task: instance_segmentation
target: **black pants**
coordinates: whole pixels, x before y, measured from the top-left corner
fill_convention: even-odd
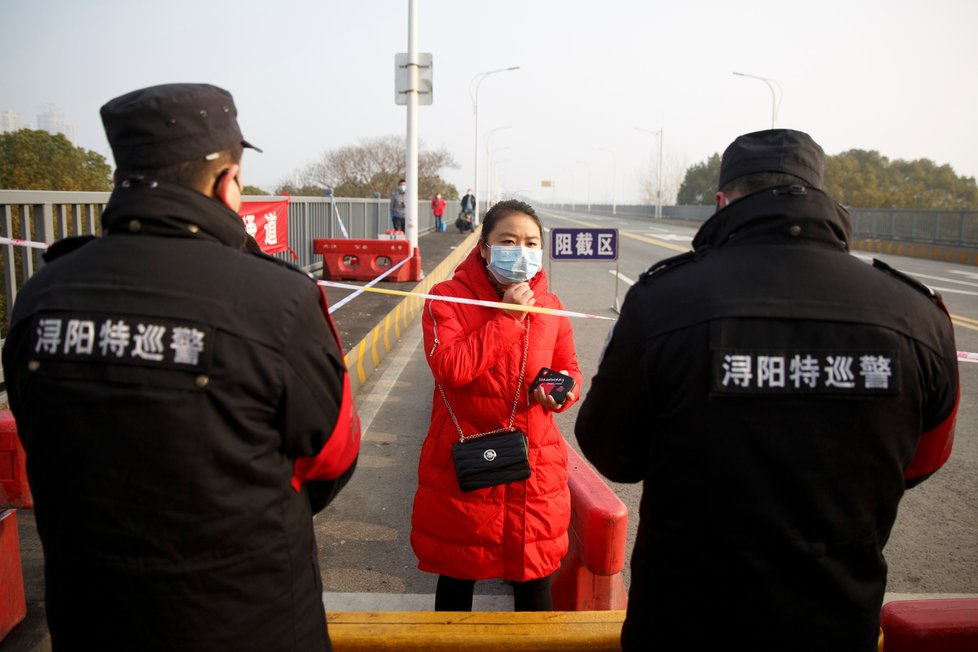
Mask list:
[[[404,232],[405,222],[405,218],[401,217],[394,216],[392,219],[392,225],[395,230]]]
[[[435,611],[472,611],[475,580],[468,580],[458,579],[443,575],[439,575],[435,598]],[[551,575],[543,578],[521,582],[513,582],[514,598],[514,611],[552,611],[552,601],[550,589]]]

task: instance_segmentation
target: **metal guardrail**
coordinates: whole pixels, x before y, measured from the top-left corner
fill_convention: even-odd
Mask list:
[[[100,217],[111,194],[99,192],[17,191],[0,190],[0,236],[49,243],[72,235],[101,234]],[[305,268],[315,263],[312,241],[316,238],[378,238],[389,228],[389,202],[386,198],[374,199],[312,197],[290,197],[288,243],[296,258],[286,251],[276,256]],[[5,326],[9,308],[23,284],[43,263],[41,250],[24,248],[11,245],[0,245],[4,274],[3,297],[6,301],[0,316]],[[419,201],[419,231],[424,232],[435,228],[429,201]],[[282,196],[245,196],[244,201],[272,201],[286,199]],[[458,202],[449,202],[445,216],[453,216],[458,210]]]
[[[978,248],[978,211],[960,210],[937,210],[890,208],[874,209],[848,208],[853,224],[853,236],[860,238],[869,238],[968,248]],[[617,215],[633,217],[652,217],[655,206],[593,204],[589,206],[580,204],[558,204],[551,207],[579,212],[606,215]],[[662,207],[663,218],[701,223],[714,214],[714,206],[696,205],[672,205]]]
[[[111,194],[106,192],[79,192],[0,190],[0,235],[9,238],[48,243],[76,235],[101,235],[101,216]],[[316,238],[376,238],[384,235],[390,224],[389,198],[371,199],[321,197],[289,197],[288,242],[291,252],[281,252],[275,256],[304,268],[312,267],[317,263],[312,241]],[[43,266],[43,250],[6,244],[0,246],[0,260],[4,280],[0,293],[0,335],[6,334],[10,312],[19,290],[34,273]],[[419,233],[435,228],[429,199],[418,202]],[[459,201],[449,201],[444,215],[452,222],[459,209]],[[284,200],[285,196],[244,196],[243,201],[267,201]],[[4,381],[0,370],[0,385]]]

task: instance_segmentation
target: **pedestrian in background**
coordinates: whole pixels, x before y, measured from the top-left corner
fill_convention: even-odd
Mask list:
[[[432,200],[432,211],[435,223],[435,232],[444,232],[445,228],[443,220],[444,212],[447,206],[447,204],[441,193],[438,193]]]
[[[466,194],[460,199],[460,210],[459,215],[456,221],[456,226],[460,233],[470,232],[474,231],[474,221],[476,201],[472,189],[467,189]]]
[[[475,196],[469,188],[460,200],[460,211],[455,223],[459,233],[474,232],[474,227]]]
[[[423,313],[424,346],[435,383],[430,427],[420,453],[417,490],[413,506],[411,543],[422,570],[438,574],[435,610],[471,611],[475,581],[500,577],[513,582],[516,611],[551,610],[550,577],[558,568],[568,548],[567,531],[570,515],[566,445],[552,415],[567,408],[576,401],[576,390],[568,393],[566,402],[559,404],[540,387],[531,393],[530,382],[544,366],[571,375],[579,388],[581,380],[571,325],[566,317],[486,308],[429,299]],[[543,227],[533,208],[519,200],[497,203],[485,217],[480,241],[456,270],[453,278],[432,287],[432,295],[499,301],[512,305],[562,308],[560,300],[549,292],[542,264]],[[466,492],[460,488],[453,462],[453,445],[464,435],[514,428],[522,431],[528,439],[530,478]]]
[[[261,253],[239,218],[243,140],[230,93],[206,84],[169,84],[138,90],[109,101],[100,111],[116,165],[116,185],[102,216],[102,237],[78,237],[55,242],[43,256],[47,262],[18,293],[2,358],[9,400],[24,447],[45,566],[45,611],[53,649],[196,651],[231,650],[310,652],[330,649],[312,516],[325,507],[353,474],[361,435],[339,341],[329,319],[325,295],[305,272]]]
[[[950,455],[958,395],[958,372],[953,327],[938,294],[876,260],[871,266],[850,255],[851,222],[846,210],[822,191],[824,152],[807,134],[785,128],[742,135],[727,148],[722,158],[715,213],[695,235],[692,252],[653,265],[629,291],[575,425],[582,452],[613,482],[644,482],[622,645],[625,650],[715,649],[733,644],[751,650],[876,651],[887,570],[883,552],[903,493],[939,469]]]
[[[390,198],[390,212],[392,228],[397,232],[403,233],[405,228],[406,202],[406,182],[403,178],[399,180],[397,188],[393,192]]]
[[[471,188],[466,190],[466,194],[460,199],[460,207],[462,214],[467,213],[474,214],[475,208],[475,197]]]

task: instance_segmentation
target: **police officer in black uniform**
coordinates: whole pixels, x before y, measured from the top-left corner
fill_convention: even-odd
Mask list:
[[[806,133],[778,128],[737,137],[722,156],[716,212],[696,234],[691,252],[651,267],[629,291],[575,425],[584,455],[610,480],[644,483],[627,615],[622,635],[623,649],[692,650],[735,646],[753,650],[875,651],[887,574],[883,553],[903,492],[938,469],[949,456],[959,387],[953,328],[937,294],[878,262],[871,266],[848,254],[852,227],[847,212],[822,191],[824,154]]]
[[[341,348],[327,313],[324,294],[306,273],[260,253],[237,214],[241,201],[240,159],[245,146],[230,93],[205,84],[169,84],[136,91],[108,102],[100,111],[117,166],[116,187],[102,216],[102,237],[75,238],[55,243],[45,255],[46,263],[17,297],[3,359],[10,403],[26,453],[38,529],[45,553],[46,613],[54,649],[319,651],[329,649],[312,518],[348,480],[354,468],[360,439]]]

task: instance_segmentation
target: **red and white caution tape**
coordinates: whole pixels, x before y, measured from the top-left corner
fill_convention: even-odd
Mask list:
[[[46,249],[50,247],[49,243],[38,242],[12,238],[0,237],[0,245],[10,245],[42,249]]]
[[[335,304],[329,307],[329,313],[332,314],[337,310],[350,301],[354,299],[367,290],[365,289],[372,287],[377,283],[410,261],[411,257],[407,257],[365,285],[361,287],[355,292],[342,299]]]
[[[587,313],[498,302],[409,292],[373,287],[373,285],[398,268],[410,259],[405,259],[365,286],[360,286],[329,281],[316,281],[322,286],[354,290],[354,294],[346,297],[330,308],[331,313],[360,294],[366,292],[444,301],[472,305],[558,316],[615,321],[615,318]],[[41,249],[50,248],[50,243],[39,242],[0,236],[0,245],[9,245]],[[978,363],[978,353],[957,351],[958,360],[964,362]]]
[[[464,304],[549,315],[615,321],[615,318],[611,317],[572,311],[514,304],[457,297],[417,293],[372,287],[360,286],[329,281],[317,281],[320,285],[342,289],[361,290],[375,293],[435,300]]]
[[[959,361],[978,363],[978,353],[959,351],[957,353],[957,357]]]

